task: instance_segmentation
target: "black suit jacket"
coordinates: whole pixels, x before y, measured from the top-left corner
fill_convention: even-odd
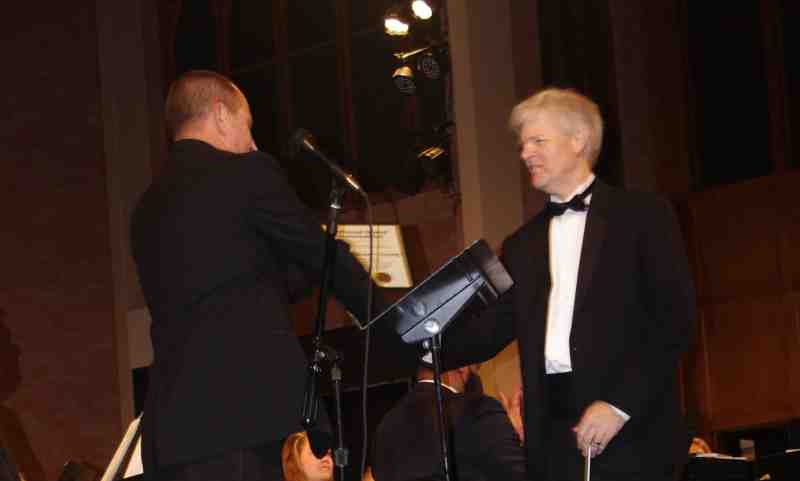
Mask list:
[[[495,480],[525,480],[525,465],[523,449],[505,411],[498,401],[488,396],[477,394],[455,394],[443,388],[445,409],[449,422],[453,471],[458,475],[453,478],[462,481]],[[373,452],[373,474],[376,481],[414,481],[443,479],[435,399],[435,386],[431,383],[417,383],[416,387],[385,415],[376,431]]]
[[[686,459],[687,443],[683,419],[679,411],[676,374],[679,358],[687,348],[696,314],[694,291],[676,217],[667,201],[652,194],[630,192],[614,188],[597,179],[588,213],[580,262],[570,342],[576,406],[582,409],[595,400],[603,400],[625,411],[631,418],[597,461],[633,470],[651,468],[660,471]],[[523,226],[503,243],[502,261],[515,281],[515,286],[482,316],[457,322],[445,335],[444,356],[447,369],[491,358],[514,339],[518,340],[524,390],[526,446],[530,478],[543,478],[546,470],[544,426],[547,418],[544,347],[547,307],[550,289],[548,232],[549,221],[543,211]]]
[[[298,199],[275,160],[260,151],[241,155],[220,151],[198,140],[181,140],[172,145],[166,169],[142,197],[132,218],[132,247],[142,287],[152,318],[151,335],[155,358],[151,369],[143,423],[145,469],[188,462],[198,458],[276,440],[301,429],[300,419],[306,364],[305,356],[295,336],[288,308],[291,291],[288,272],[296,266],[314,281],[322,269],[325,238],[322,229]],[[365,318],[367,275],[343,243],[339,243],[332,292],[356,317]]]

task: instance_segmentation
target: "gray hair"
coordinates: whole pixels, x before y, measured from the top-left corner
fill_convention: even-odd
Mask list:
[[[548,88],[536,93],[520,102],[512,109],[509,120],[509,128],[518,135],[526,123],[538,114],[544,112],[555,115],[559,121],[560,127],[569,135],[574,135],[576,128],[585,128],[588,133],[586,155],[592,167],[596,164],[602,147],[603,129],[603,121],[598,106],[594,101],[572,89]]]

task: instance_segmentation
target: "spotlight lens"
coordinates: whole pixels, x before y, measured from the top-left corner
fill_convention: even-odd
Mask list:
[[[390,35],[402,36],[407,34],[409,29],[409,25],[396,17],[389,17],[384,20],[385,29],[386,33]]]
[[[416,90],[416,85],[413,76],[413,72],[409,66],[401,66],[394,72],[393,77],[396,86],[402,93],[409,94],[414,94]]]
[[[441,76],[441,69],[439,64],[433,55],[426,54],[419,58],[418,64],[419,68],[425,75],[427,77],[431,79],[439,79]]]
[[[414,94],[416,90],[416,86],[412,80],[406,77],[396,77],[394,80],[395,84],[399,91],[405,94]]]
[[[414,0],[412,3],[412,11],[416,17],[423,20],[427,20],[431,18],[433,13],[430,5],[426,1],[422,0]]]

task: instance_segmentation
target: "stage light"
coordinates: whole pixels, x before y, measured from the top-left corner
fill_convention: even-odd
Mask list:
[[[420,71],[422,71],[425,76],[430,79],[439,79],[442,73],[442,69],[439,62],[432,52],[428,51],[420,55],[417,62],[417,66]]]
[[[403,65],[397,68],[393,74],[394,83],[401,92],[410,95],[416,93],[416,85],[412,69],[407,65]]]
[[[391,36],[404,36],[408,34],[409,30],[409,23],[403,15],[398,7],[391,7],[386,13],[384,17],[384,25],[386,33]]]
[[[446,121],[421,132],[417,132],[412,146],[403,159],[402,165],[393,181],[393,186],[400,191],[411,195],[419,193],[426,184],[430,187],[437,187],[450,192],[455,192],[453,163],[451,156],[452,137],[454,133],[454,122]]]
[[[417,159],[425,178],[433,184],[443,188],[450,188],[453,180],[452,164],[450,156],[448,139],[442,139],[417,152]]]
[[[410,58],[418,54],[427,51],[432,47],[423,47],[412,50],[404,52],[395,52],[393,55],[398,59],[402,61],[406,61],[406,59]]]
[[[431,146],[424,149],[418,154],[418,158],[422,159],[424,158],[428,160],[434,160],[447,152],[445,150],[442,146],[436,145],[435,146]]]
[[[447,67],[447,55],[446,50],[447,46],[446,42],[441,44],[436,44],[425,47],[403,52],[397,52],[393,54],[396,58],[405,64],[407,64],[411,58],[416,57],[415,62],[416,68],[424,74],[427,79],[437,80],[442,77],[444,71]]]
[[[427,20],[431,18],[433,14],[433,10],[429,2],[422,0],[414,0],[411,5],[414,16],[422,20]]]

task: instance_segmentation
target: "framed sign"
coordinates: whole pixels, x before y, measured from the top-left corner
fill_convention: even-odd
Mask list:
[[[373,279],[380,287],[393,288],[411,288],[413,284],[400,226],[395,224],[373,225],[372,233],[373,237]],[[337,238],[349,244],[352,253],[366,269],[368,268],[369,250],[369,226],[360,224],[338,225]]]

